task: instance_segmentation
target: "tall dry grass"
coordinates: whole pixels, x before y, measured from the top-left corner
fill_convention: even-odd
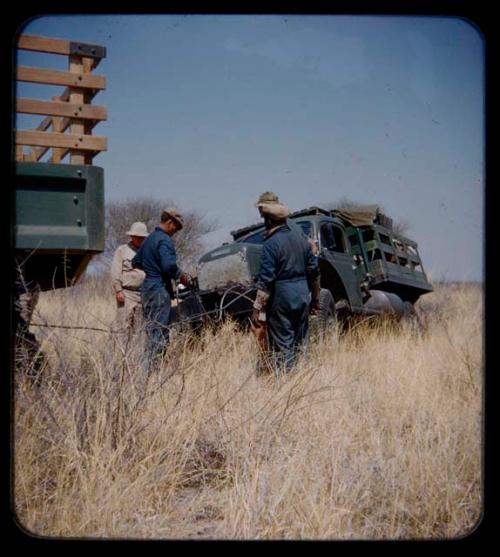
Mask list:
[[[419,310],[427,326],[423,335],[410,323],[369,325],[361,323],[342,337],[334,327],[321,342],[311,342],[308,355],[299,362],[295,373],[280,378],[255,376],[256,350],[253,338],[227,322],[217,334],[207,329],[197,342],[177,334],[162,365],[145,381],[141,365],[142,335],[129,347],[100,331],[34,328],[49,359],[39,388],[34,386],[21,374],[17,375],[14,414],[14,500],[19,523],[30,532],[40,536],[179,539],[194,538],[241,539],[429,539],[462,537],[474,528],[481,516],[482,360],[482,290],[478,285],[442,286],[419,301]],[[107,328],[114,315],[112,296],[89,281],[73,289],[42,294],[34,322]]]

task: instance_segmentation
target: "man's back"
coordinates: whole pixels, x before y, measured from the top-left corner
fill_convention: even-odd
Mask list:
[[[315,260],[310,247],[305,236],[298,235],[285,224],[272,233],[264,242],[261,262],[261,266],[258,280],[265,288],[269,289],[273,281],[278,281],[304,279],[317,268],[317,264]]]
[[[178,278],[179,272],[176,261],[176,253],[174,244],[170,236],[159,227],[156,227],[154,231],[147,237],[133,261],[133,264],[143,269],[146,275],[144,283],[145,288],[165,287],[170,291],[171,289],[170,280]]]

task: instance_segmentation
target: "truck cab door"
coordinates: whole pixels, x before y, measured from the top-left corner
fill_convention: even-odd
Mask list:
[[[318,235],[320,246],[320,256],[326,259],[336,270],[342,281],[352,307],[362,306],[362,294],[355,271],[356,267],[352,254],[350,253],[344,230],[340,225],[330,221],[323,221],[319,223]]]

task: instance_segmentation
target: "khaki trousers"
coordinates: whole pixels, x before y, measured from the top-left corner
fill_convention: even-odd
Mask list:
[[[135,291],[124,289],[122,291],[126,301],[122,304],[117,304],[117,308],[115,320],[113,324],[113,330],[122,333],[131,333],[139,328],[143,322],[141,296],[140,291]]]

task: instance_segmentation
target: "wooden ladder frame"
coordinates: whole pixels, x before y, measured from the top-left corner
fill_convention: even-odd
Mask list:
[[[107,53],[102,46],[60,39],[30,35],[19,35],[16,49],[63,55],[68,56],[68,71],[62,71],[37,67],[17,66],[15,77],[17,81],[65,86],[62,94],[54,96],[49,101],[27,98],[16,98],[15,113],[38,114],[46,116],[35,129],[25,130],[14,130],[16,151],[15,155],[16,161],[39,161],[49,149],[53,149],[49,162],[60,163],[69,154],[69,164],[92,164],[92,159],[102,151],[107,151],[107,138],[102,136],[92,136],[92,130],[99,122],[107,119],[107,107],[91,105],[92,98],[100,91],[106,88],[106,76],[91,73]],[[24,150],[24,146],[32,147],[27,154]]]

